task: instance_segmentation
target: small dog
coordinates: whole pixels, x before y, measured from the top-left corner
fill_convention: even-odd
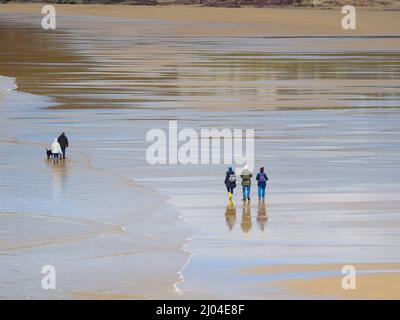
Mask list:
[[[49,150],[46,148],[47,159],[50,160],[53,156],[51,150]]]

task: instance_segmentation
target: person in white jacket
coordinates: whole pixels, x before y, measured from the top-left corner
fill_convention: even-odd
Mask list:
[[[51,151],[53,158],[53,162],[55,163],[57,162],[58,164],[60,157],[61,159],[62,150],[57,138],[56,138],[52,144],[51,147]]]

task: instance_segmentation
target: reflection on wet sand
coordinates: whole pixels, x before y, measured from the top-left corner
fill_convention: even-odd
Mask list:
[[[62,159],[59,163],[53,164],[53,160],[46,160],[48,166],[53,168],[52,169],[52,191],[53,199],[56,200],[61,200],[63,192],[65,188],[67,182],[68,174],[68,166],[67,161],[63,160]]]
[[[252,226],[251,217],[250,206],[244,205],[243,207],[242,220],[241,227],[243,232],[248,233],[250,230]]]
[[[210,292],[219,297],[235,292],[245,297],[256,294],[253,280],[246,285],[237,278],[227,281],[227,274],[239,265],[252,263],[252,257],[273,261],[322,260],[397,261],[399,257],[397,223],[399,180],[397,165],[400,147],[398,126],[400,89],[398,83],[400,73],[399,38],[295,38],[177,37],[163,20],[152,21],[65,17],[57,18],[64,28],[45,34],[30,16],[1,14],[0,26],[0,75],[14,76],[20,91],[44,95],[56,102],[49,110],[12,101],[16,107],[5,120],[15,126],[15,131],[1,125],[3,140],[12,134],[19,144],[10,141],[11,151],[33,149],[32,143],[40,144],[56,128],[74,132],[79,139],[78,150],[91,159],[91,169],[77,161],[53,165],[41,176],[40,168],[32,158],[15,157],[14,152],[6,153],[1,145],[1,173],[0,194],[9,194],[10,201],[1,201],[1,211],[22,212],[33,207],[44,216],[54,214],[121,225],[128,231],[65,247],[34,252],[35,262],[51,256],[67,271],[75,270],[64,294],[101,293],[150,295],[164,298],[174,294],[173,286],[178,280],[177,272],[186,262],[187,254],[181,249],[188,236],[187,225],[182,225],[174,208],[164,209],[164,205],[152,200],[161,193],[177,200],[184,222],[197,222],[196,209],[179,206],[179,196],[193,203],[200,203],[204,197],[210,213],[219,208],[214,216],[202,217],[200,236],[193,239],[185,248],[194,255],[183,272],[179,288],[184,292]],[[183,128],[225,127],[228,119],[232,119],[232,128],[254,128],[256,132],[256,163],[267,163],[276,178],[274,185],[274,221],[265,235],[258,231],[266,226],[266,209],[258,208],[256,232],[249,233],[252,225],[250,207],[244,207],[236,246],[227,257],[226,245],[235,233],[218,234],[219,226],[213,226],[214,217],[220,221],[225,199],[212,201],[219,180],[213,178],[193,189],[193,168],[187,176],[184,167],[146,167],[144,160],[145,133],[171,117],[183,122]],[[33,218],[17,224],[17,216],[3,215],[1,226],[9,225],[9,247],[21,248],[35,236],[43,243],[61,242],[59,234],[69,241],[93,233],[57,220],[51,225],[45,220]],[[26,273],[37,269],[27,257],[20,255],[0,259],[0,268],[11,285],[2,289],[2,295],[19,298],[31,289],[31,297],[48,297],[35,283],[27,286]],[[214,262],[219,255],[223,260],[223,275],[204,280],[201,258]],[[127,188],[126,178],[147,178],[158,177],[149,190],[133,183]],[[196,178],[215,177],[215,166],[202,166],[195,172]],[[234,206],[224,213],[229,230],[235,231],[236,213]],[[370,198],[371,193],[390,201],[379,202]],[[183,28],[181,24],[170,23],[173,29]],[[175,222],[159,224],[160,218]],[[179,183],[170,184],[174,177],[179,177]],[[23,225],[23,229],[16,233],[15,226]],[[89,263],[91,268],[86,273],[83,267]],[[96,278],[91,278],[92,269],[96,269]],[[109,270],[114,270],[113,279],[109,279]],[[252,243],[261,244],[244,251]],[[328,204],[327,195],[336,198]],[[89,251],[90,261],[82,258]],[[321,209],[330,213],[321,216]],[[268,298],[269,291],[260,295]]]
[[[257,222],[261,230],[264,231],[266,223],[268,219],[266,210],[266,206],[265,201],[259,201],[258,204],[258,211]]]
[[[19,90],[53,98],[57,103],[51,109],[125,109],[136,110],[140,108],[193,108],[203,110],[207,108],[225,110],[250,108],[259,110],[332,109],[383,107],[398,107],[399,89],[397,85],[400,59],[397,52],[382,49],[385,45],[389,47],[399,47],[399,39],[369,39],[359,38],[352,40],[352,51],[348,50],[348,40],[339,38],[299,39],[288,40],[283,38],[269,39],[258,37],[256,41],[248,39],[214,39],[218,44],[194,40],[190,38],[159,37],[160,24],[156,23],[149,28],[148,23],[137,21],[126,22],[116,29],[115,21],[99,21],[92,18],[81,22],[73,20],[74,28],[68,18],[58,18],[67,26],[43,37],[42,30],[32,26],[28,19],[18,21],[19,28],[14,27],[15,17],[3,16],[0,25],[0,66],[0,75],[16,77]],[[76,46],[81,54],[76,55],[69,42],[85,44],[84,48]],[[139,37],[125,31],[133,29],[143,35]],[[118,52],[114,52],[114,42],[118,41]],[[304,47],[310,51],[297,50]],[[362,50],[368,45],[368,52]],[[32,62],[42,67],[37,68]]]
[[[232,231],[234,224],[235,226],[236,220],[236,207],[233,205],[229,204],[226,208],[225,215],[226,223],[230,231]]]
[[[264,231],[268,220],[266,205],[265,201],[258,201],[258,212],[256,220],[259,227],[261,231]],[[248,233],[252,227],[251,214],[250,205],[243,205],[242,217],[241,228],[244,233]],[[225,218],[229,231],[232,231],[234,226],[236,223],[236,207],[232,204],[228,204],[225,211]]]

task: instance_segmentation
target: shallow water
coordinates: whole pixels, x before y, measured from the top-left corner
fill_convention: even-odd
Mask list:
[[[44,32],[35,25],[35,16],[2,14],[0,25],[0,75],[16,78],[18,89],[36,96],[12,91],[1,102],[1,213],[2,229],[0,250],[7,254],[1,262],[2,297],[128,297],[236,297],[277,298],[295,295],[274,285],[274,281],[300,276],[289,273],[276,277],[244,274],[241,270],[251,266],[292,263],[400,262],[399,209],[400,173],[398,169],[400,134],[400,38],[285,38],[177,37],[171,30],[177,27],[172,22],[119,20],[88,17],[59,17],[57,32]],[[228,209],[223,181],[226,165],[150,166],[145,160],[147,130],[166,127],[171,119],[178,121],[179,128],[254,128],[256,132],[256,167],[264,164],[270,177],[266,209],[257,205],[255,190],[249,211],[243,208],[237,187],[234,200],[236,211]],[[68,162],[57,167],[43,160],[44,148],[59,131],[66,131],[72,142]],[[56,295],[35,287],[40,281],[40,267],[52,260],[63,275]],[[43,232],[39,217],[53,227]],[[268,287],[259,287],[258,282],[269,282]]]

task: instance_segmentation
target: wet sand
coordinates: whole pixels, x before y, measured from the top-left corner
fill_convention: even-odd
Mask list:
[[[129,178],[93,166],[90,154],[85,153],[85,147],[79,147],[79,138],[73,139],[75,147],[68,155],[68,160],[55,165],[46,159],[45,151],[49,135],[57,135],[59,123],[71,121],[72,114],[62,116],[39,109],[53,104],[44,97],[7,90],[15,87],[11,78],[0,77],[0,85],[5,93],[1,106],[2,118],[0,145],[0,191],[2,196],[0,218],[1,229],[0,238],[1,298],[22,299],[127,299],[169,298],[175,295],[174,284],[181,280],[177,272],[186,261],[188,254],[182,250],[182,246],[190,231],[182,222],[176,209],[164,203],[166,199],[150,189],[137,186]],[[40,284],[42,278],[41,269],[45,265],[54,265],[57,273],[57,289],[53,291],[42,290]],[[154,261],[162,263],[161,269]],[[145,201],[156,198],[157,202]]]
[[[400,297],[399,293],[400,279],[400,264],[396,263],[368,263],[364,264],[354,264],[356,275],[355,288],[344,290],[341,284],[344,274],[340,273],[344,265],[339,264],[307,265],[282,265],[259,267],[247,270],[243,270],[243,272],[259,275],[265,275],[278,274],[285,277],[287,280],[278,280],[276,285],[286,288],[289,291],[294,291],[299,295],[306,298],[345,299],[393,299],[398,300]],[[260,286],[269,287],[271,283],[261,283]]]
[[[0,16],[1,51],[0,74],[14,78],[19,90],[3,94],[1,132],[0,190],[6,200],[1,203],[3,258],[1,262],[2,297],[116,299],[161,298],[308,298],[303,286],[309,286],[319,298],[341,298],[333,284],[327,292],[318,291],[317,279],[326,266],[363,263],[395,283],[398,276],[375,263],[399,264],[399,208],[400,178],[398,169],[399,149],[399,99],[400,41],[398,37],[324,37],[342,33],[329,23],[316,29],[307,18],[309,11],[266,10],[254,12],[254,22],[262,23],[264,13],[282,19],[302,11],[287,28],[251,25],[245,31],[239,22],[248,23],[247,9],[224,9],[223,23],[214,22],[220,9],[198,8],[153,8],[89,6],[61,6],[57,32],[45,33],[37,26],[41,15],[37,5],[6,5]],[[254,128],[256,132],[256,167],[264,164],[271,179],[265,208],[254,199],[249,208],[243,207],[236,188],[233,208],[228,207],[222,179],[226,166],[151,166],[145,161],[146,133],[151,128],[167,128],[169,119],[176,119],[180,128],[188,127],[198,130],[205,127]],[[44,160],[44,148],[60,130],[66,131],[72,142],[68,161],[58,167]],[[362,35],[396,35],[399,30],[393,19],[399,13],[365,10],[366,14],[387,20],[387,24],[376,24],[356,30]],[[45,292],[38,287],[41,265],[55,263],[61,276],[58,293]],[[369,288],[350,298],[382,297]],[[276,266],[291,265],[300,276],[294,278],[292,267],[280,274],[272,270]],[[318,38],[267,38],[280,35],[322,35]],[[312,11],[321,19],[333,19],[334,11]],[[41,230],[40,218],[54,225],[50,230]],[[396,295],[397,287],[386,289],[391,296]],[[208,12],[195,18],[189,13]],[[6,87],[12,86],[12,79],[6,78]],[[196,26],[188,18],[199,19]],[[18,220],[21,228],[13,229]]]
[[[123,233],[123,227],[97,223],[93,221],[78,219],[67,219],[51,216],[47,216],[12,213],[3,213],[0,213],[0,219],[3,231],[2,236],[4,237],[0,246],[0,250],[4,252],[45,246],[67,242],[80,241],[84,239],[99,236],[103,234]]]
[[[340,286],[341,277],[324,277],[319,279],[305,280],[298,280],[281,282],[277,285],[287,286],[287,288],[294,290],[299,294],[310,297],[326,298],[353,299],[368,299],[399,300],[399,292],[400,276],[399,272],[395,273],[380,273],[376,275],[363,274],[358,276],[358,287],[354,290],[343,290]]]
[[[297,36],[340,35],[398,35],[400,28],[398,24],[399,15],[398,11],[385,10],[381,7],[357,7],[357,30],[348,31],[341,29],[341,8],[333,8],[329,10],[294,8],[216,8],[192,6],[137,6],[115,5],[56,5],[58,15],[78,15],[101,16],[121,18],[165,21],[167,30],[181,36]],[[41,12],[42,4],[1,4],[1,13],[17,13],[32,14]],[[179,25],[174,24],[168,25],[168,22],[173,22]]]

